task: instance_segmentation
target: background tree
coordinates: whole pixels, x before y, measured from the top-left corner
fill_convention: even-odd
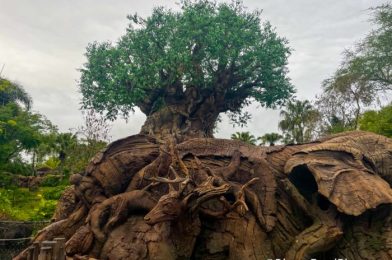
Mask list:
[[[67,158],[71,150],[74,149],[78,142],[76,134],[70,133],[59,133],[56,137],[54,144],[54,149],[57,154],[57,157],[61,162],[62,165]]]
[[[372,9],[373,21],[377,28],[372,31],[352,49],[345,51],[342,63],[332,77],[324,81],[323,86],[323,92],[316,102],[316,106],[323,116],[320,123],[321,129],[321,133],[327,134],[350,130],[358,129],[360,116],[364,109],[377,102],[381,93],[389,93],[392,89],[392,47],[390,43],[392,42],[392,7],[389,3]]]
[[[364,107],[369,106],[377,100],[377,92],[373,85],[367,81],[363,79],[361,75],[356,72],[355,66],[359,66],[352,61],[348,68],[344,65],[336,71],[334,76],[328,79],[323,82],[323,93],[319,98],[316,105],[320,108],[319,111],[323,112],[323,117],[332,128],[333,126],[333,120],[339,119],[345,128],[349,128],[358,129],[358,123],[360,115]]]
[[[355,113],[352,108],[352,103],[348,103],[346,97],[340,93],[338,93],[335,91],[330,91],[327,93],[325,92],[318,96],[315,102],[315,106],[320,113],[319,130],[320,135],[327,134],[331,134],[355,129],[354,124]]]
[[[369,33],[362,41],[358,43],[355,49],[347,52],[345,56],[345,61],[341,66],[357,76],[357,78],[366,84],[371,85],[374,91],[383,91],[383,92],[392,90],[392,47],[390,43],[392,42],[392,4],[385,4],[372,9],[373,20],[372,20],[376,28]]]
[[[111,126],[106,119],[97,113],[93,110],[82,110],[84,124],[78,127],[75,133],[80,136],[84,141],[91,144],[95,142],[109,142],[111,138],[110,135]]]
[[[230,4],[204,1],[181,1],[181,12],[176,12],[159,7],[154,9],[151,16],[144,18],[134,15],[129,16],[130,23],[124,36],[114,45],[106,42],[89,44],[86,55],[87,61],[81,71],[80,89],[83,95],[83,106],[105,114],[108,119],[115,119],[119,115],[126,117],[136,106],[148,117],[142,129],[141,133],[163,136],[170,133],[189,136],[212,136],[214,125],[220,113],[228,113],[233,122],[242,123],[250,116],[241,109],[250,103],[251,98],[265,107],[271,107],[282,104],[294,92],[287,76],[287,59],[290,53],[286,40],[278,36],[268,22],[261,24],[260,11],[248,12],[239,1],[234,1]]]
[[[283,131],[285,143],[302,143],[310,141],[312,139],[316,125],[315,125],[319,115],[317,111],[313,107],[308,100],[301,101],[299,100],[289,101],[284,110],[280,111],[280,116],[284,118],[279,122],[279,128]]]
[[[231,139],[235,140],[239,140],[250,144],[255,145],[257,140],[254,135],[250,134],[250,132],[246,131],[248,132],[237,132],[231,135]]]
[[[262,136],[257,138],[261,143],[262,145],[269,144],[269,146],[274,146],[279,140],[283,139],[283,136],[277,133],[267,133]]]
[[[4,106],[11,103],[17,103],[21,104],[28,110],[29,110],[31,106],[32,100],[30,96],[24,89],[21,85],[0,77],[0,105]]]
[[[27,152],[32,154],[32,166],[35,166],[37,149],[47,133],[53,128],[52,124],[44,117],[37,113],[33,113],[28,110],[31,105],[31,99],[21,86],[13,83],[5,79],[0,79],[0,98],[1,102],[0,107],[0,166],[3,167],[15,160],[20,158],[22,151]]]
[[[372,110],[370,111],[366,111],[361,117],[359,121],[360,129],[363,130],[372,132],[383,135],[388,137],[392,137],[392,104],[389,105],[384,107],[381,110],[377,111]]]

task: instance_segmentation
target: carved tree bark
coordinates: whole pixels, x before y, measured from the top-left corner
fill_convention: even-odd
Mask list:
[[[181,84],[175,85],[167,88],[163,96],[155,101],[155,105],[144,111],[147,116],[147,119],[141,129],[141,134],[149,135],[161,139],[174,138],[179,141],[192,138],[213,137],[213,131],[220,112],[226,111],[225,102],[220,96],[213,92],[206,89],[202,90],[196,87],[189,87],[184,91]]]
[[[34,241],[48,240],[62,235],[67,239],[66,250],[69,257],[108,259],[264,259],[272,258],[303,259],[314,257],[321,259],[345,258],[350,259],[392,259],[392,140],[367,132],[350,132],[333,136],[308,144],[289,146],[259,147],[248,145],[239,141],[208,138],[197,138],[178,143],[171,141],[163,141],[143,135],[136,135],[111,143],[107,149],[92,159],[85,172],[71,177],[72,187],[61,199],[55,215],[55,222],[39,232]],[[25,251],[14,259],[27,259]]]

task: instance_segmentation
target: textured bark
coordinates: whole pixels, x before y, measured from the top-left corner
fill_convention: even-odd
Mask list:
[[[202,90],[196,87],[188,87],[184,92],[181,84],[174,84],[165,91],[161,100],[166,105],[156,108],[145,111],[147,118],[139,133],[157,137],[160,139],[164,139],[168,137],[182,141],[186,139],[201,137],[213,137],[213,131],[220,112],[224,112],[228,110],[224,107],[225,101],[221,99],[224,95],[215,94],[206,89]]]
[[[325,138],[309,144],[288,146],[258,147],[245,144],[239,141],[208,138],[195,138],[176,144],[174,140],[165,142],[142,135],[133,136],[114,142],[92,160],[84,172],[71,176],[72,188],[66,192],[60,202],[54,218],[57,221],[38,233],[35,241],[49,240],[62,235],[67,239],[66,250],[69,257],[93,257],[99,259],[264,259],[272,258],[301,259],[317,258],[378,259],[392,259],[392,140],[367,132],[350,132]],[[27,252],[23,252],[15,259],[25,259]]]

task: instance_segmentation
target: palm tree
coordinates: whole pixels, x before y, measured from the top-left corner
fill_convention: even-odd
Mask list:
[[[308,100],[301,101],[297,100],[295,101],[291,101],[287,104],[286,109],[281,111],[280,116],[284,118],[279,122],[279,127],[285,135],[284,140],[285,143],[301,143],[311,141],[313,133],[315,127],[315,123],[319,117],[319,113],[313,107]]]
[[[30,96],[24,89],[22,86],[16,83],[13,83],[3,78],[0,78],[0,105],[4,106],[10,103],[16,103],[18,102],[25,106],[26,109],[29,110],[31,106],[32,100]]]
[[[267,133],[262,136],[257,138],[261,143],[262,144],[264,145],[268,143],[269,145],[270,146],[274,146],[276,142],[277,142],[283,138],[283,136],[277,133]]]
[[[247,131],[248,132],[237,132],[231,135],[231,139],[236,140],[240,140],[246,143],[250,143],[249,144],[255,145],[257,140],[256,140],[255,136],[251,134]]]
[[[61,133],[56,136],[54,147],[55,150],[58,154],[58,158],[61,162],[61,164],[63,164],[69,152],[77,143],[78,142],[76,134],[70,133]]]

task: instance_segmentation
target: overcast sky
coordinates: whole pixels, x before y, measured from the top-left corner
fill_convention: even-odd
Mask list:
[[[82,117],[79,111],[81,96],[78,90],[79,69],[85,61],[84,54],[87,44],[94,41],[115,41],[124,34],[127,23],[126,15],[136,13],[145,16],[150,14],[153,6],[161,5],[175,9],[177,1],[149,0],[138,1],[134,0],[108,1],[98,0],[0,0],[0,67],[5,64],[2,76],[22,84],[33,98],[33,109],[45,115],[63,132],[82,124]],[[263,18],[270,21],[280,36],[286,37],[293,52],[289,60],[290,77],[297,90],[297,97],[301,99],[312,99],[320,91],[321,81],[331,75],[340,63],[342,50],[350,47],[370,31],[369,8],[379,5],[388,1],[373,0],[244,0],[244,5],[251,9],[263,9]],[[225,119],[219,125],[219,131],[215,136],[227,138],[235,131],[249,131],[257,136],[276,130],[279,119],[279,111],[269,110],[252,105],[248,108],[254,117],[245,128],[233,128]],[[127,122],[119,120],[114,123],[111,134],[113,140],[133,134],[138,132],[145,118],[140,112],[136,112]]]

